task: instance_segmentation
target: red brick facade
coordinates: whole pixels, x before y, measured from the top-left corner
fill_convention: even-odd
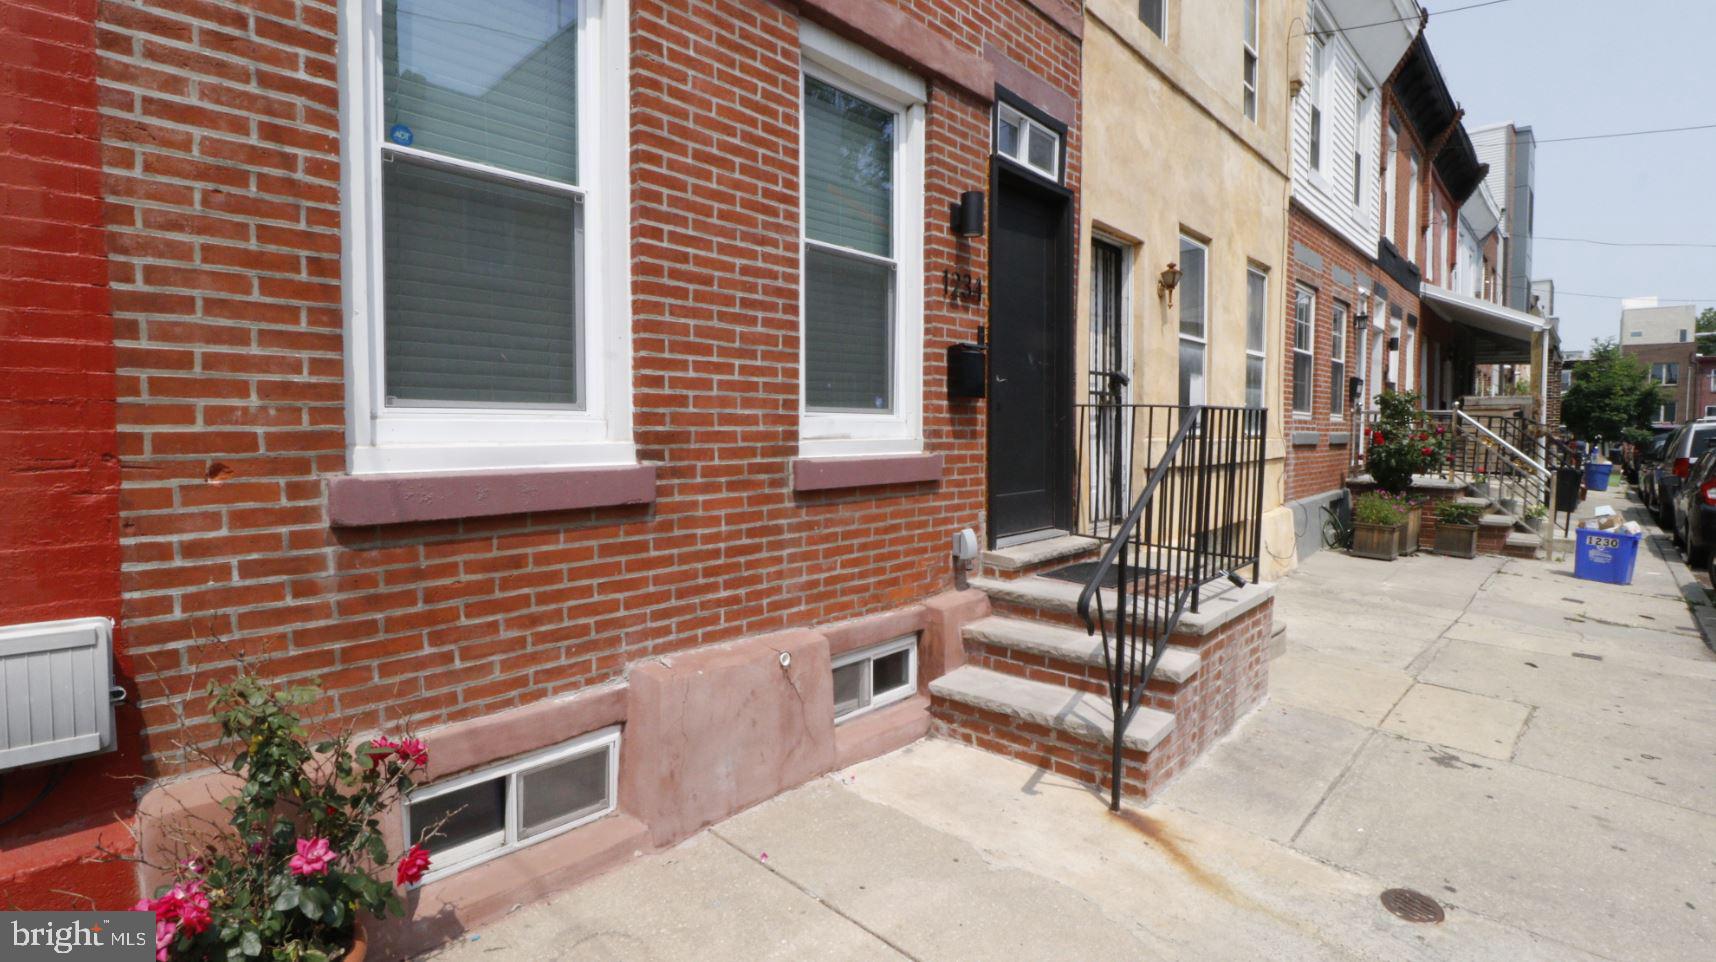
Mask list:
[[[1623,354],[1636,358],[1659,382],[1659,392],[1664,403],[1673,403],[1674,409],[1668,417],[1656,419],[1664,423],[1680,423],[1701,415],[1705,404],[1716,403],[1705,399],[1712,395],[1708,385],[1708,369],[1700,364],[1695,339],[1684,343],[1622,345]],[[1676,381],[1671,383],[1661,380],[1669,375],[1665,366],[1658,376],[1658,365],[1674,365]]]
[[[356,528],[330,526],[326,485],[348,469],[345,315],[342,309],[338,6],[334,0],[120,0],[39,5],[0,1],[38,63],[17,82],[36,93],[13,149],[37,154],[28,171],[8,156],[16,209],[47,210],[31,235],[62,248],[26,256],[6,233],[8,302],[55,304],[53,346],[14,364],[44,372],[32,383],[7,374],[9,431],[32,398],[78,397],[80,405],[32,409],[54,419],[23,457],[64,466],[66,490],[41,475],[40,530],[7,529],[0,551],[26,549],[79,516],[87,529],[53,592],[88,567],[78,614],[116,613],[131,654],[120,668],[141,712],[146,774],[172,772],[176,743],[213,737],[199,692],[241,652],[272,676],[317,679],[327,691],[318,713],[358,727],[464,721],[618,679],[643,658],[901,607],[953,586],[947,543],[954,530],[984,527],[984,406],[948,400],[943,373],[947,344],[976,339],[986,308],[943,298],[942,270],[986,273],[986,243],[947,230],[949,204],[988,185],[993,87],[1001,78],[1078,103],[1080,14],[1068,0],[844,0],[629,1],[633,429],[640,461],[658,464],[653,504]],[[927,84],[924,219],[923,416],[925,451],[944,457],[940,481],[795,493],[799,378],[799,13],[916,72]],[[1,623],[72,611],[48,593],[20,608],[8,593]],[[1067,131],[1064,184],[1077,194],[1081,161],[1076,112]],[[77,763],[80,781],[126,769],[110,757]],[[28,338],[51,322],[12,312],[7,325]]]
[[[1377,273],[1372,255],[1361,252],[1297,204],[1289,211],[1292,285],[1287,298],[1287,356],[1285,360],[1283,398],[1295,398],[1295,361],[1292,349],[1295,318],[1295,293],[1302,288],[1315,292],[1315,306],[1312,409],[1308,415],[1290,411],[1283,413],[1288,444],[1286,500],[1290,502],[1338,490],[1347,475],[1355,426],[1355,409],[1372,405],[1368,398],[1352,398],[1345,384],[1333,384],[1334,315],[1339,304],[1344,310],[1346,378],[1365,375],[1359,363],[1360,340],[1353,319],[1361,303],[1355,286],[1362,284],[1367,290]],[[1331,412],[1337,389],[1344,414],[1338,417]],[[1301,251],[1310,251],[1315,258],[1303,258]]]

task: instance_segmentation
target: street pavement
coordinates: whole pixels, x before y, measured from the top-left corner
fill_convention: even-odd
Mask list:
[[[434,954],[435,960],[989,960],[1700,960],[1716,959],[1716,662],[1687,598],[1705,599],[1662,535],[1654,532],[1628,588],[1573,579],[1572,561],[1464,560],[1422,555],[1387,564],[1320,552],[1281,583],[1276,616],[1288,625],[1286,652],[1273,663],[1270,698],[1215,749],[1148,804],[1112,816],[1099,796],[1062,778],[933,738],[804,786],[545,903],[530,905]],[[1380,893],[1401,886],[1435,898],[1446,914],[1440,924],[1406,922],[1382,908]],[[1629,512],[1638,510],[1617,493],[1591,499]]]

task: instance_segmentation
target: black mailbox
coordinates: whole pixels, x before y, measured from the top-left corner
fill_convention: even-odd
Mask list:
[[[956,343],[948,346],[948,389],[950,398],[962,399],[976,399],[986,397],[986,347],[982,344]]]

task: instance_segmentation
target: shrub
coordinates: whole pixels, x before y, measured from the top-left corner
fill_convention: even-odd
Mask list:
[[[328,962],[352,946],[358,914],[381,916],[402,910],[396,887],[418,881],[428,866],[427,851],[414,844],[393,865],[379,819],[411,786],[427,761],[427,748],[416,738],[378,738],[355,748],[350,733],[312,743],[298,714],[321,694],[313,684],[279,689],[243,671],[234,680],[209,686],[211,710],[225,740],[239,749],[230,761],[210,754],[201,757],[243,782],[238,794],[222,800],[231,817],[209,837],[174,836],[181,848],[195,853],[172,869],[173,883],[133,908],[156,913],[158,960]]]
[[[1461,502],[1457,500],[1449,500],[1441,503],[1437,509],[1438,523],[1442,525],[1461,526],[1475,526],[1482,517],[1483,508],[1479,505]]]
[[[1402,524],[1405,519],[1405,512],[1401,506],[1401,501],[1380,492],[1370,492],[1359,496],[1354,502],[1353,516],[1355,523],[1373,525],[1392,526]]]

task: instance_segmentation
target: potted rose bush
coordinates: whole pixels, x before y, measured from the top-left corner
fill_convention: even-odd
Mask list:
[[[1366,455],[1366,470],[1381,490],[1398,498],[1405,498],[1412,487],[1414,476],[1442,471],[1450,456],[1451,439],[1446,426],[1438,424],[1419,408],[1419,396],[1413,392],[1386,391],[1378,396],[1379,416],[1371,430]],[[1409,502],[1404,505],[1404,528],[1400,533],[1402,555],[1417,551],[1422,514],[1421,503]]]
[[[312,742],[298,714],[321,694],[315,686],[274,687],[247,673],[210,687],[211,709],[224,738],[238,749],[230,761],[209,755],[219,770],[240,779],[241,789],[222,803],[231,814],[226,825],[175,838],[190,855],[173,868],[171,882],[134,908],[156,913],[157,959],[292,962],[359,962],[367,950],[361,920],[401,911],[398,887],[418,881],[430,865],[427,851],[415,844],[394,860],[384,839],[380,817],[410,789],[427,762],[427,750],[421,740],[378,738],[357,746],[349,733]]]

